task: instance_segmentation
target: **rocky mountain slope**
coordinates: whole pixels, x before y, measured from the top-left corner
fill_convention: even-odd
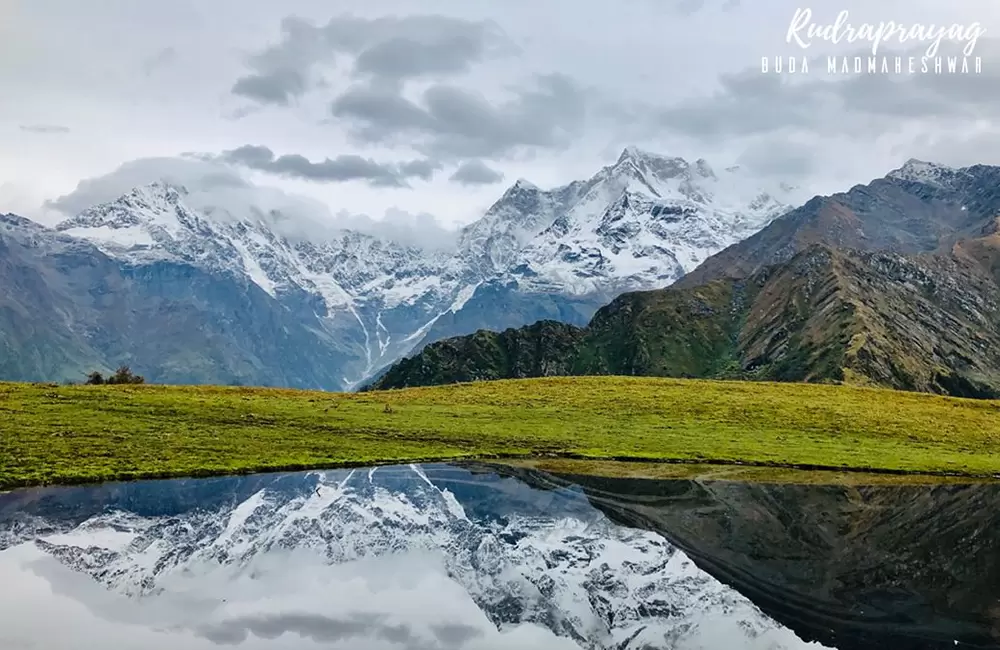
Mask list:
[[[980,165],[958,169],[912,159],[885,177],[829,197],[816,197],[763,230],[713,256],[684,278],[682,286],[693,286],[722,277],[745,277],[766,266],[787,261],[796,253],[817,242],[833,247],[904,253],[947,251],[959,239],[979,236],[984,224],[1000,213],[1000,167]]]
[[[841,381],[973,397],[1000,397],[1000,222],[1000,195],[995,192],[999,168],[980,167],[939,173],[929,180],[913,181],[906,168],[872,184],[875,189],[855,188],[852,195],[870,197],[865,219],[852,224],[852,244],[886,245],[890,250],[841,249],[818,243],[847,232],[816,218],[815,204],[834,200],[818,198],[780,218],[759,233],[710,259],[691,276],[714,278],[700,283],[686,279],[664,290],[624,294],[599,311],[586,328],[548,324],[439,342],[393,367],[374,385],[388,388],[496,378],[570,374],[606,374],[747,378],[799,381]],[[882,212],[897,220],[906,220],[907,227],[890,227],[878,219]],[[941,252],[900,254],[892,248]],[[533,350],[559,350],[550,356]]]
[[[777,650],[811,647],[761,613],[751,602],[696,567],[683,553],[654,533],[614,525],[574,490],[536,490],[509,479],[442,466],[415,466],[189,481],[151,482],[6,496],[0,502],[0,572],[31,565],[35,579],[52,580],[53,590],[69,581],[60,566],[125,596],[110,615],[124,634],[127,612],[136,612],[129,623],[215,641],[300,634],[303,648],[311,639],[330,647],[509,648],[527,627],[545,632],[529,647],[640,650],[669,647],[686,650],[720,647],[750,650]],[[3,620],[0,638],[19,629],[18,622]],[[43,631],[27,630],[54,647]],[[77,586],[70,594],[88,593]]]
[[[185,189],[158,183],[136,189],[112,202],[95,206],[49,229],[11,216],[0,234],[0,246],[21,251],[6,263],[35,270],[41,296],[10,292],[0,335],[6,347],[0,370],[6,379],[52,380],[79,379],[88,370],[128,363],[152,381],[266,384],[348,390],[428,342],[485,328],[502,329],[549,318],[582,326],[603,303],[623,291],[669,285],[709,255],[751,234],[785,210],[793,188],[779,187],[768,192],[737,167],[716,174],[703,160],[692,163],[628,148],[617,162],[588,179],[546,192],[523,180],[514,184],[481,219],[462,230],[454,252],[427,251],[355,232],[317,233],[314,237],[293,239],[278,234],[274,224],[286,217],[279,214],[232,214],[220,209],[194,210],[185,203]],[[83,260],[49,269],[46,249],[72,246],[81,256],[94,255],[93,270],[81,274]],[[119,278],[105,288],[93,274]],[[114,317],[98,313],[117,299]],[[51,312],[62,315],[42,321],[31,316]]]
[[[341,379],[336,370],[346,361],[316,317],[307,318],[283,308],[257,285],[239,276],[216,274],[199,267],[164,259],[139,267],[124,266],[86,241],[47,230],[27,220],[9,215],[0,217],[0,307],[0,378],[42,381],[80,380],[86,371],[125,363],[152,378],[167,378],[179,383],[231,383],[235,378],[247,383],[279,385],[332,385]]]

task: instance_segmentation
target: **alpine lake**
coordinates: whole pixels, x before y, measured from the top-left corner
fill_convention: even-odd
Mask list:
[[[495,650],[648,649],[723,650],[1000,648],[1000,483],[928,477],[580,461],[430,464],[24,489],[0,494],[0,645],[5,650],[250,649]]]

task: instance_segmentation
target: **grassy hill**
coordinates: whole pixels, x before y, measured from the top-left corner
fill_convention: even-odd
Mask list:
[[[583,377],[501,381],[354,394],[232,387],[117,386],[68,386],[0,383],[0,487],[414,461],[527,456],[677,461],[983,475],[1000,474],[1000,401],[961,399],[861,387],[621,377]]]

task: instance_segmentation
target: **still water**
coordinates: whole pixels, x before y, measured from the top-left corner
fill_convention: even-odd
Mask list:
[[[726,650],[1000,648],[1000,484],[867,485],[697,479],[608,478],[589,474],[585,463],[559,473],[523,467],[437,464],[26,490],[0,495],[0,646],[3,650],[250,649],[522,650],[629,649]]]

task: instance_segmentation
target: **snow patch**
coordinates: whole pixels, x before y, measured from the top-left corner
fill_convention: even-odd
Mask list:
[[[457,313],[473,296],[481,283],[476,283],[476,284],[465,286],[459,291],[455,299],[448,310],[453,313]]]
[[[118,248],[127,250],[139,247],[149,247],[154,246],[156,242],[147,230],[139,226],[131,226],[116,228],[106,225],[91,227],[74,227],[63,230],[64,234],[74,237],[91,240],[103,250],[113,251]]]

